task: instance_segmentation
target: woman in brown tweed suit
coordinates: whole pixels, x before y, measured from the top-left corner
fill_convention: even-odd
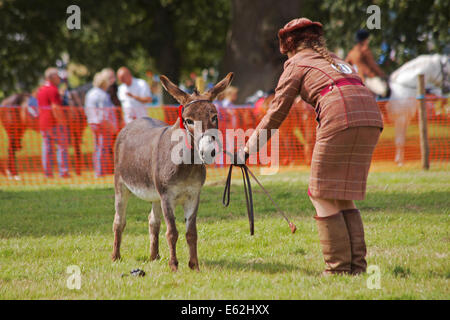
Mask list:
[[[359,210],[355,206],[354,200],[362,200],[365,196],[366,182],[373,152],[383,126],[381,113],[371,93],[363,84],[359,76],[350,66],[326,49],[321,24],[305,18],[291,20],[279,33],[280,51],[288,56],[276,90],[275,96],[267,113],[257,127],[244,149],[246,157],[259,149],[258,143],[260,131],[265,129],[270,137],[270,129],[277,129],[287,116],[296,96],[300,95],[303,100],[314,106],[318,123],[315,147],[313,153],[308,194],[316,210],[316,220],[326,267],[325,274],[344,273],[358,274],[366,270],[366,249],[363,226]]]

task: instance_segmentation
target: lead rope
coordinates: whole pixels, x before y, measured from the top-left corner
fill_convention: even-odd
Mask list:
[[[244,191],[246,199],[247,211],[249,220],[250,228],[250,234],[254,236],[254,214],[252,193],[251,184],[249,176],[249,173],[261,188],[266,195],[271,201],[277,210],[288,223],[292,233],[295,233],[296,229],[295,224],[290,221],[287,216],[280,208],[273,199],[268,192],[262,185],[256,177],[250,170],[247,165],[243,164],[241,165],[231,164],[226,181],[222,202],[225,207],[228,207],[230,200],[231,182],[232,172],[233,166],[237,166],[241,168],[242,176],[243,174]]]

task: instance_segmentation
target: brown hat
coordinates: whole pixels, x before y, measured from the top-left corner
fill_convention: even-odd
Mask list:
[[[287,48],[286,39],[291,32],[302,29],[307,27],[314,26],[318,27],[320,30],[320,36],[322,33],[322,24],[319,22],[312,22],[310,19],[306,18],[298,18],[292,20],[286,24],[283,28],[279,30],[278,34],[280,46],[280,49],[281,53],[285,54],[287,52]]]
[[[321,28],[322,28],[322,24],[319,22],[313,22],[307,18],[297,18],[299,19],[294,19],[287,23],[283,28],[279,30],[278,35],[280,37],[281,37],[285,34],[292,31],[310,26],[315,25]]]

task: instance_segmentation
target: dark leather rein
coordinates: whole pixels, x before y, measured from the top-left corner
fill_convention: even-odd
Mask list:
[[[230,201],[231,181],[233,165],[241,168],[243,178],[244,190],[245,195],[246,199],[247,210],[250,227],[250,234],[254,236],[254,216],[253,201],[251,185],[248,173],[249,171],[248,167],[245,164],[241,165],[231,164],[229,170],[226,182],[222,201],[224,206],[227,207]]]
[[[244,191],[246,199],[247,210],[250,227],[250,234],[254,236],[254,216],[253,201],[251,184],[250,180],[249,173],[261,188],[266,195],[271,201],[278,211],[288,223],[292,233],[295,233],[296,229],[295,224],[290,221],[285,214],[279,207],[273,199],[268,192],[262,185],[256,177],[250,170],[247,165],[243,164],[231,164],[229,170],[228,175],[226,181],[222,202],[225,207],[229,206],[230,201],[231,181],[233,165],[234,166],[240,167],[243,177]]]

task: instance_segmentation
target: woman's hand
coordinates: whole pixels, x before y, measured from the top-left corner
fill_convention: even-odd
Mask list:
[[[237,166],[241,166],[245,165],[249,157],[249,154],[243,150],[239,150],[234,153],[232,161],[233,161],[232,164]]]

